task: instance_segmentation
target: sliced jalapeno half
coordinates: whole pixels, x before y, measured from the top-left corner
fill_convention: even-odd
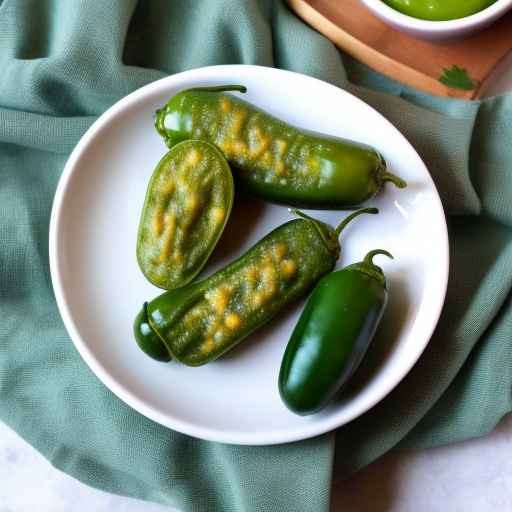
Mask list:
[[[231,210],[234,193],[233,178],[228,164],[220,152],[212,145],[204,141],[188,140],[176,145],[161,159],[152,176],[148,188],[139,227],[137,246],[137,257],[140,268],[150,282],[163,289],[173,289],[186,285],[200,272],[222,234]]]

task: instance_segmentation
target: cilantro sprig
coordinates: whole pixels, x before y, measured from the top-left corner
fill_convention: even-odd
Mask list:
[[[439,78],[440,82],[449,87],[469,91],[473,90],[478,86],[478,81],[472,79],[469,75],[466,68],[462,68],[456,65],[453,65],[452,68],[443,68],[443,72]]]

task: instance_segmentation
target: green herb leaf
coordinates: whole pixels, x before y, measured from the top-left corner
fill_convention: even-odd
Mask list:
[[[468,74],[466,68],[461,68],[454,64],[451,69],[443,68],[443,72],[439,79],[440,82],[449,87],[452,88],[460,89],[469,91],[475,89],[478,83],[478,81],[472,79]]]

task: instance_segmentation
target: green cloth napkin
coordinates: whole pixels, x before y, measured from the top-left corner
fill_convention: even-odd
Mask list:
[[[279,2],[230,0],[137,1],[133,0],[2,0],[0,10],[0,417],[57,467],[84,482],[104,490],[168,504],[185,511],[327,511],[332,477],[352,472],[395,447],[426,447],[486,434],[511,407],[512,345],[512,95],[473,103],[429,97],[382,78],[341,55],[332,44],[303,23]],[[388,117],[412,142],[426,162],[439,189],[448,218],[451,244],[450,285],[441,321],[425,353],[404,381],[375,408],[335,433],[298,443],[271,447],[237,447],[193,439],[153,423],[121,402],[93,375],[74,349],[57,311],[48,271],[48,224],[54,191],[68,154],[92,121],[113,103],[144,84],[176,72],[202,65],[245,63],[275,66],[316,76],[353,92]]]

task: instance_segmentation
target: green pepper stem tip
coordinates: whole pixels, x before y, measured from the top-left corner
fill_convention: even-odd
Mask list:
[[[387,181],[391,182],[398,188],[404,188],[408,187],[406,181],[391,173],[386,172],[381,175],[382,182],[387,182]]]
[[[380,249],[376,249],[369,252],[365,257],[363,261],[363,263],[373,266],[375,266],[372,260],[374,256],[379,255],[384,255],[392,259],[394,259],[392,254],[385,250]]]
[[[189,89],[187,90],[189,91],[215,92],[228,92],[233,91],[243,93],[247,92],[246,86],[238,84],[230,84],[226,85],[213,86],[197,87]]]
[[[378,214],[379,212],[378,208],[372,207],[362,208],[356,211],[349,215],[339,223],[335,230],[336,235],[339,236],[342,231],[346,226],[348,224],[356,217],[362,214]]]
[[[304,219],[309,220],[315,223],[316,223],[320,222],[316,219],[306,214],[300,210],[299,210],[296,208],[288,208],[288,211],[296,216]]]
[[[301,211],[295,208],[288,208],[288,211],[293,214],[303,219],[311,221],[314,225],[318,232],[320,236],[328,248],[330,245],[325,233],[321,228],[318,220],[313,218]]]

